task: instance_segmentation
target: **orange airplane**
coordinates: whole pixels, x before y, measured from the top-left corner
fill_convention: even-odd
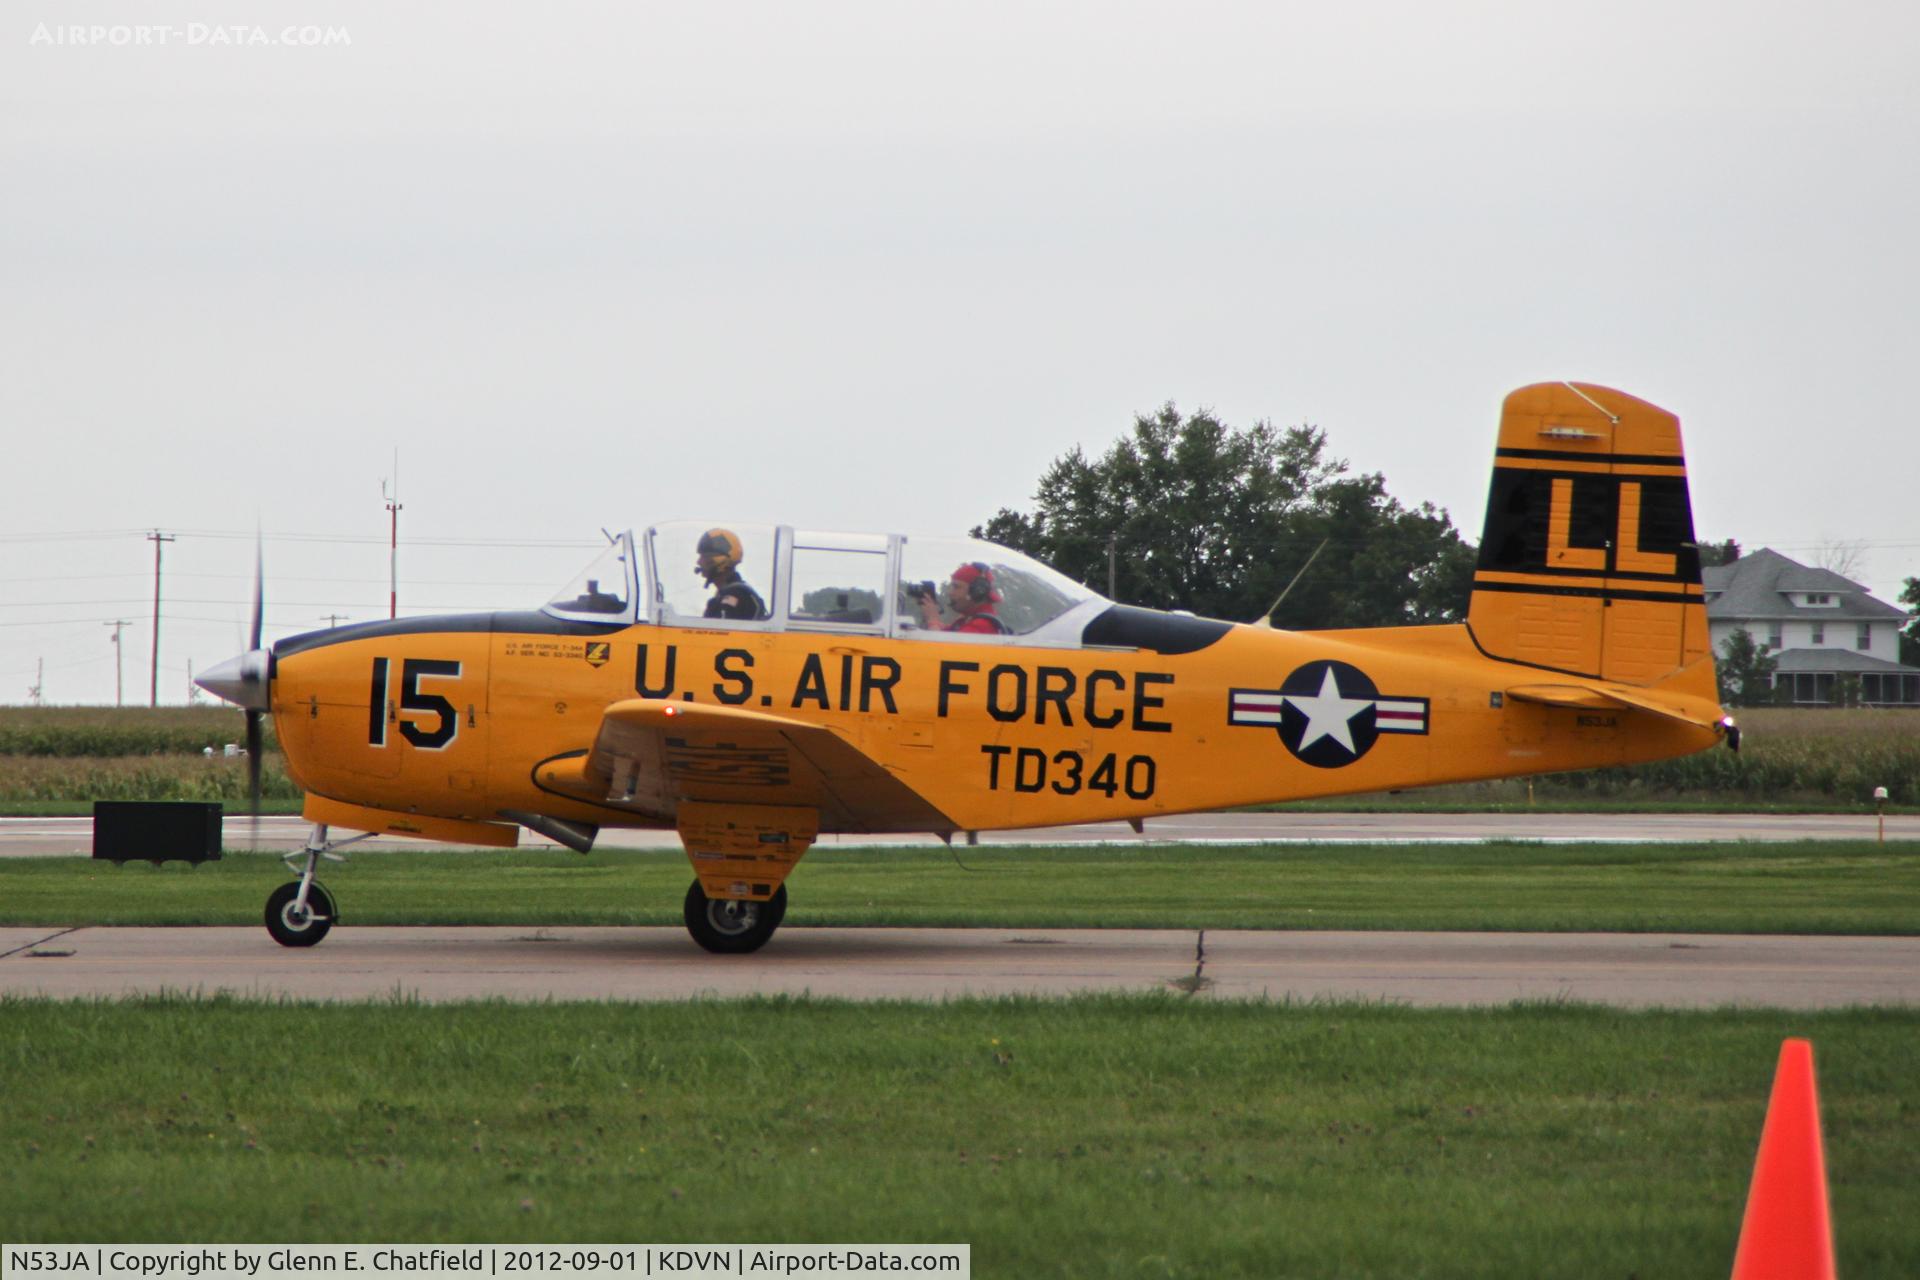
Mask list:
[[[1146,817],[1657,760],[1739,740],[1718,699],[1677,418],[1604,386],[1553,382],[1519,389],[1506,399],[1467,623],[1295,633],[1116,604],[1025,556],[979,540],[675,523],[624,536],[541,610],[388,620],[299,635],[261,649],[256,597],[253,650],[200,677],[202,687],[248,710],[250,743],[269,710],[313,830],[299,876],[268,899],[267,928],[285,946],[317,944],[338,914],[313,874],[335,828],[486,846],[514,846],[523,827],[585,852],[602,828],[677,828],[695,872],[683,912],[694,941],[713,952],[753,952],[772,936],[785,914],[787,877],[820,832],[960,833]]]

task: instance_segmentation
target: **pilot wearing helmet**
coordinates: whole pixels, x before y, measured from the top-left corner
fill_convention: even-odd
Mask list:
[[[980,634],[1006,634],[1009,628],[997,616],[996,607],[1003,597],[994,584],[994,572],[985,564],[977,561],[964,563],[954,570],[946,586],[946,604],[956,615],[953,623],[943,623],[939,605],[930,590],[916,593],[925,627],[930,630]]]
[[[715,591],[705,606],[704,617],[737,620],[762,620],[768,616],[762,598],[738,575],[737,568],[743,557],[742,542],[732,531],[722,528],[712,528],[702,535],[697,546],[696,570]]]

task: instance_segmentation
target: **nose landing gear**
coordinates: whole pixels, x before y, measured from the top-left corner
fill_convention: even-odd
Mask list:
[[[371,832],[337,841],[329,841],[327,824],[316,823],[303,850],[283,860],[299,878],[275,889],[268,897],[265,910],[265,925],[270,935],[280,945],[288,947],[312,947],[324,939],[339,917],[332,896],[313,878],[320,858],[344,863],[347,858],[332,851],[371,838]],[[304,864],[296,869],[295,862],[302,859]]]

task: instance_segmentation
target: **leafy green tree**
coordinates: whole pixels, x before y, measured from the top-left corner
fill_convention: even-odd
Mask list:
[[[1906,624],[1900,635],[1899,660],[1903,665],[1920,666],[1920,616],[1916,616]],[[1920,576],[1905,579],[1904,588],[1897,600],[1911,613],[1920,615]]]
[[[1031,554],[1102,591],[1107,588],[1111,546],[1119,601],[1242,621],[1260,618],[1302,567],[1312,562],[1272,619],[1276,626],[1300,628],[1342,628],[1456,620],[1465,614],[1475,560],[1474,549],[1459,537],[1445,512],[1427,503],[1411,510],[1390,496],[1380,474],[1350,475],[1346,461],[1328,455],[1325,432],[1313,426],[1231,428],[1206,411],[1184,416],[1170,403],[1151,416],[1138,416],[1130,433],[1092,461],[1078,448],[1054,461],[1040,479],[1032,511],[1002,510],[973,533]]]
[[[1734,630],[1723,643],[1716,668],[1722,705],[1739,707],[1765,705],[1774,701],[1772,679],[1778,661],[1743,627]]]
[[[1723,542],[1705,542],[1697,544],[1701,568],[1730,565],[1738,560],[1743,552],[1740,545],[1735,539],[1728,539]]]

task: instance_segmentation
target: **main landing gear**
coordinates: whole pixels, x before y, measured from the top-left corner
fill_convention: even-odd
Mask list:
[[[332,851],[371,837],[371,832],[335,842],[327,840],[328,826],[317,822],[303,851],[287,855],[284,862],[299,878],[275,889],[268,897],[265,910],[265,926],[275,942],[288,947],[311,947],[323,940],[339,917],[332,897],[314,878],[319,859],[345,863],[345,857]],[[296,869],[295,862],[304,859],[303,865]]]
[[[716,954],[745,954],[758,950],[771,938],[784,918],[788,896],[782,884],[768,901],[710,899],[697,879],[690,887],[684,902],[683,915],[686,926],[694,941],[703,948]]]

